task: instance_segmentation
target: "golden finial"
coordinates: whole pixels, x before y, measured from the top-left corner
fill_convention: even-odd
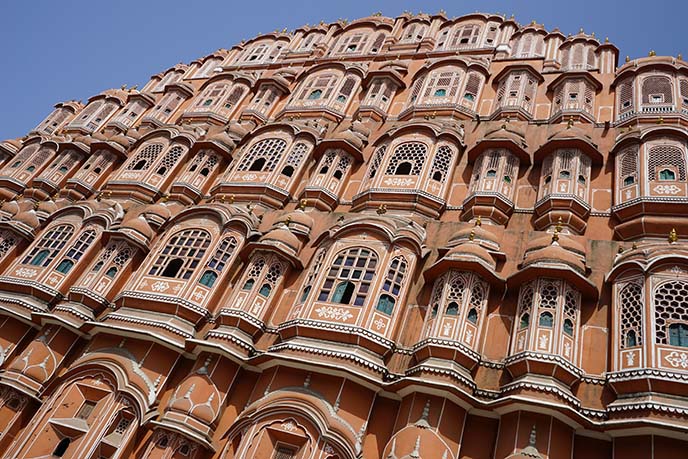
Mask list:
[[[234,194],[230,194],[228,202],[229,204],[233,204],[235,200],[235,196]]]
[[[678,61],[679,60],[680,60],[684,59],[682,58],[682,54],[680,52],[677,56]]]
[[[40,203],[37,201],[33,203],[33,208],[34,210],[38,210],[39,206]]]
[[[475,225],[476,226],[480,227],[482,225],[481,216],[479,215],[476,220]]]
[[[126,90],[127,87],[126,84],[123,84],[120,89],[122,90]]]
[[[18,201],[24,197],[23,193],[19,193],[15,198],[15,201]]]
[[[161,202],[163,203],[168,202],[169,198],[169,195],[167,194],[163,194],[161,198]]]
[[[557,223],[555,227],[555,231],[558,233],[562,231],[563,227],[562,224],[563,222],[562,217],[559,217],[557,221]]]
[[[474,229],[472,229],[469,235],[469,239],[472,243],[474,241],[475,237],[475,233]]]
[[[59,197],[59,192],[57,192],[53,194],[50,198],[52,201],[56,201]]]
[[[531,21],[531,25],[536,25],[536,21],[534,19]]]
[[[290,226],[289,225],[291,221],[291,216],[288,216],[286,217],[284,222],[286,226]]]
[[[607,36],[604,41],[605,43],[609,43],[609,37]]]
[[[574,126],[573,116],[570,116],[568,121],[567,124],[567,129],[569,129]]]
[[[670,243],[674,243],[678,241],[678,236],[676,231],[675,228],[672,228],[669,234],[668,239]]]
[[[131,90],[136,90],[138,89],[138,85],[135,85],[131,87]]]
[[[99,202],[101,201],[103,196],[103,192],[101,190],[101,193],[100,191],[96,197],[96,201]]]
[[[446,11],[444,9],[440,9],[438,14],[442,15],[446,15]]]
[[[308,202],[306,199],[302,199],[299,201],[298,208],[299,209],[303,211],[307,206]]]
[[[287,32],[287,28],[283,28],[282,33],[286,33]]]
[[[377,214],[380,215],[385,214],[387,210],[386,205],[387,204],[380,204],[377,210],[376,211]]]
[[[633,242],[632,246],[632,250],[636,250],[637,248],[637,243],[635,242]]]
[[[657,119],[656,124],[663,124],[664,122],[664,120],[662,116],[661,116]]]
[[[584,30],[582,26],[579,30],[579,33],[584,33]]]
[[[220,203],[224,203],[225,199],[225,196],[223,195],[217,195],[214,200],[220,202]]]
[[[625,58],[625,62],[627,63],[630,62],[630,57],[627,55]]]
[[[621,246],[619,246],[617,250],[618,255],[619,254],[622,254],[624,252],[624,248]]]
[[[591,33],[591,37],[594,38],[595,38],[595,32],[594,31]]]
[[[514,13],[513,15],[512,13],[509,19],[514,19],[515,17]]]
[[[656,52],[654,50],[650,50],[648,54],[648,57],[652,57],[656,56]]]
[[[552,243],[554,243],[558,241],[559,239],[559,232],[556,226],[552,236]]]
[[[248,212],[251,213],[252,213],[254,207],[252,203],[248,203],[246,207]]]

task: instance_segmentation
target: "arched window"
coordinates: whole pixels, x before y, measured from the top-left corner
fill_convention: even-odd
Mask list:
[[[199,282],[208,287],[213,287],[214,283],[230,261],[231,261],[232,255],[237,245],[237,241],[235,237],[231,236],[223,239],[217,247],[213,256],[206,265],[206,269]]]
[[[454,302],[450,302],[447,306],[445,313],[446,315],[451,316],[458,316],[459,312],[459,307],[458,303]]]
[[[56,269],[62,273],[68,273],[72,267],[77,262],[92,243],[96,237],[96,230],[88,230],[83,232],[75,243],[71,246],[66,255],[66,259],[62,260]]]
[[[313,284],[322,267],[323,261],[326,253],[326,249],[320,249],[315,258],[311,268],[305,281],[304,286],[301,297],[299,302],[304,303],[307,299],[312,289]]]
[[[476,309],[475,308],[471,308],[468,313],[467,316],[467,320],[472,323],[475,324],[477,324],[478,318],[478,313]]]
[[[529,327],[530,319],[530,315],[527,313],[525,313],[521,315],[519,325],[519,329],[525,329]]]
[[[619,295],[620,305],[620,348],[631,347],[642,344],[642,337],[643,297],[642,288],[639,283],[633,282],[625,286],[621,291]]]
[[[406,25],[400,41],[402,43],[413,43],[420,42],[424,37],[428,27],[424,24],[418,23],[411,23]]]
[[[539,323],[540,326],[545,327],[551,328],[553,325],[553,317],[552,313],[548,312],[544,312],[540,314]]]
[[[382,288],[383,293],[378,300],[377,309],[387,314],[391,314],[402,287],[407,267],[407,262],[403,257],[399,256],[394,258],[391,262],[384,282]]]
[[[419,176],[422,170],[426,159],[427,148],[425,144],[417,142],[408,142],[397,146],[387,166],[386,175],[408,175]],[[402,166],[401,173],[397,173],[399,166]],[[407,163],[407,167],[402,165]],[[404,172],[409,168],[408,172]]]
[[[176,233],[170,238],[150,270],[148,275],[184,279],[189,279],[204,256],[210,244],[211,240],[210,234],[206,230],[192,229],[188,229]]]
[[[572,320],[568,318],[564,320],[563,329],[564,333],[570,336],[573,336],[574,332],[574,328]]]
[[[296,99],[292,99],[294,103],[302,105],[325,105],[330,99],[334,90],[341,80],[341,74],[330,71],[324,71],[311,76],[303,83],[301,91],[297,93]]]
[[[334,259],[318,296],[318,301],[350,304],[352,298],[354,306],[360,306],[364,304],[372,282],[377,264],[377,255],[369,249],[358,247],[354,247],[341,252]],[[344,303],[348,296],[348,301]]]
[[[268,138],[260,141],[254,144],[246,154],[242,158],[237,168],[238,171],[251,171],[272,172],[280,158],[286,148],[287,144],[285,140],[277,138]]]
[[[160,175],[164,175],[168,173],[177,163],[183,154],[185,150],[182,146],[176,145],[169,149],[165,155],[161,160],[157,170],[156,169],[156,174]]]
[[[139,151],[132,159],[129,163],[127,170],[147,170],[163,150],[163,144],[149,144]]]
[[[391,315],[393,311],[395,303],[395,299],[391,296],[386,294],[380,296],[377,304],[376,309],[384,313],[384,314]]]
[[[688,282],[677,280],[672,280],[661,284],[655,289],[653,298],[655,307],[655,334],[657,343],[684,346],[688,345],[688,340],[684,340],[681,336],[685,336],[686,324],[688,324]]]
[[[686,163],[684,153],[679,147],[672,145],[658,145],[650,148],[648,160],[648,177],[650,181],[658,180],[676,180],[676,173],[678,173],[678,180],[682,181],[686,180]]]
[[[38,242],[24,259],[21,263],[44,267],[49,265],[58,254],[59,254],[73,234],[74,228],[70,225],[59,225],[49,230]]]

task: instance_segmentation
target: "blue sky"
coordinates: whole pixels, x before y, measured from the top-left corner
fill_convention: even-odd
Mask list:
[[[72,99],[85,99],[107,88],[138,84],[142,86],[150,76],[179,62],[187,62],[220,48],[229,48],[240,40],[279,28],[293,29],[307,23],[328,22],[341,18],[354,19],[379,11],[388,16],[395,16],[406,10],[414,12],[436,12],[443,8],[450,17],[477,11],[514,15],[521,24],[536,20],[548,29],[558,27],[565,33],[576,33],[581,27],[603,39],[606,35],[620,49],[621,58],[645,56],[651,48],[662,55],[688,54],[687,41],[682,33],[688,13],[688,2],[680,0],[656,0],[649,2],[638,0],[510,0],[383,0],[264,0],[181,1],[175,0],[47,0],[19,1],[5,0],[1,6],[0,49],[3,70],[0,74],[0,139],[22,136],[43,119],[57,102]]]

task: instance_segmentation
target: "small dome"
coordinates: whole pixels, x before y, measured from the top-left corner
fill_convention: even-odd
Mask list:
[[[314,225],[314,219],[302,209],[299,209],[295,211],[288,214],[289,224],[290,229],[306,236],[310,235],[310,232]]]
[[[16,200],[6,202],[2,205],[1,210],[11,215],[15,215],[20,212],[20,207]]]
[[[22,223],[28,226],[33,229],[38,228],[40,224],[40,222],[34,210],[27,211],[21,212],[14,217],[15,221]]]
[[[267,243],[272,242],[286,246],[291,249],[294,253],[298,253],[300,250],[302,245],[298,238],[289,230],[287,226],[283,224],[279,227],[270,231],[264,236],[261,238],[261,242]]]
[[[565,265],[583,274],[585,273],[586,269],[583,258],[564,248],[557,243],[553,243],[545,248],[527,252],[523,264],[523,268],[538,263],[546,263],[551,264],[553,263]]]
[[[148,239],[149,241],[153,239],[154,235],[154,232],[149,224],[143,216],[144,215],[140,215],[134,218],[131,218],[123,222],[121,226],[121,229],[126,231],[127,230],[133,231],[142,235]]]
[[[570,237],[559,234],[558,244],[565,249],[573,252],[582,256],[586,256],[586,250],[584,246],[571,238]],[[532,251],[547,247],[552,244],[552,235],[547,234],[540,237],[538,237],[530,241],[526,249],[526,253]]]
[[[492,269],[496,269],[496,262],[490,253],[483,247],[479,244],[474,242],[464,242],[452,248],[444,257],[444,258],[448,260],[465,258],[467,256],[477,257],[487,263]]]
[[[498,250],[500,246],[498,238],[490,231],[481,225],[477,225],[472,227],[468,227],[460,230],[450,239],[450,245],[467,241],[473,240],[479,243],[483,243],[491,249]]]
[[[38,208],[39,211],[44,212],[50,215],[51,214],[57,210],[58,210],[58,207],[56,203],[52,200],[46,200],[48,201],[43,201],[39,203]]]
[[[89,147],[93,140],[91,137],[92,136],[78,136],[73,139],[74,143],[75,142],[81,143]]]
[[[123,135],[119,134],[117,135],[111,136],[109,140],[120,145],[125,148],[128,148],[131,144],[131,140],[127,137]]]
[[[146,208],[146,210],[142,213],[147,215],[150,214],[159,218],[165,220],[169,219],[172,215],[172,211],[171,211],[169,206],[165,203],[161,202]]]
[[[549,137],[549,140],[568,139],[576,138],[584,140],[590,142],[591,138],[584,130],[578,127],[574,126],[568,126],[565,128],[560,130],[554,134]]]

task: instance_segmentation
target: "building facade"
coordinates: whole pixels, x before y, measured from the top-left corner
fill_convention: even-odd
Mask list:
[[[496,15],[473,14],[453,19],[442,13],[365,18],[266,34],[153,76],[143,88],[111,89],[82,102],[62,102],[27,136],[0,144],[0,458],[149,459],[470,459],[545,458],[608,459],[685,457],[688,437],[688,63],[679,58],[651,55],[620,64],[617,47],[586,32],[570,35]]]

